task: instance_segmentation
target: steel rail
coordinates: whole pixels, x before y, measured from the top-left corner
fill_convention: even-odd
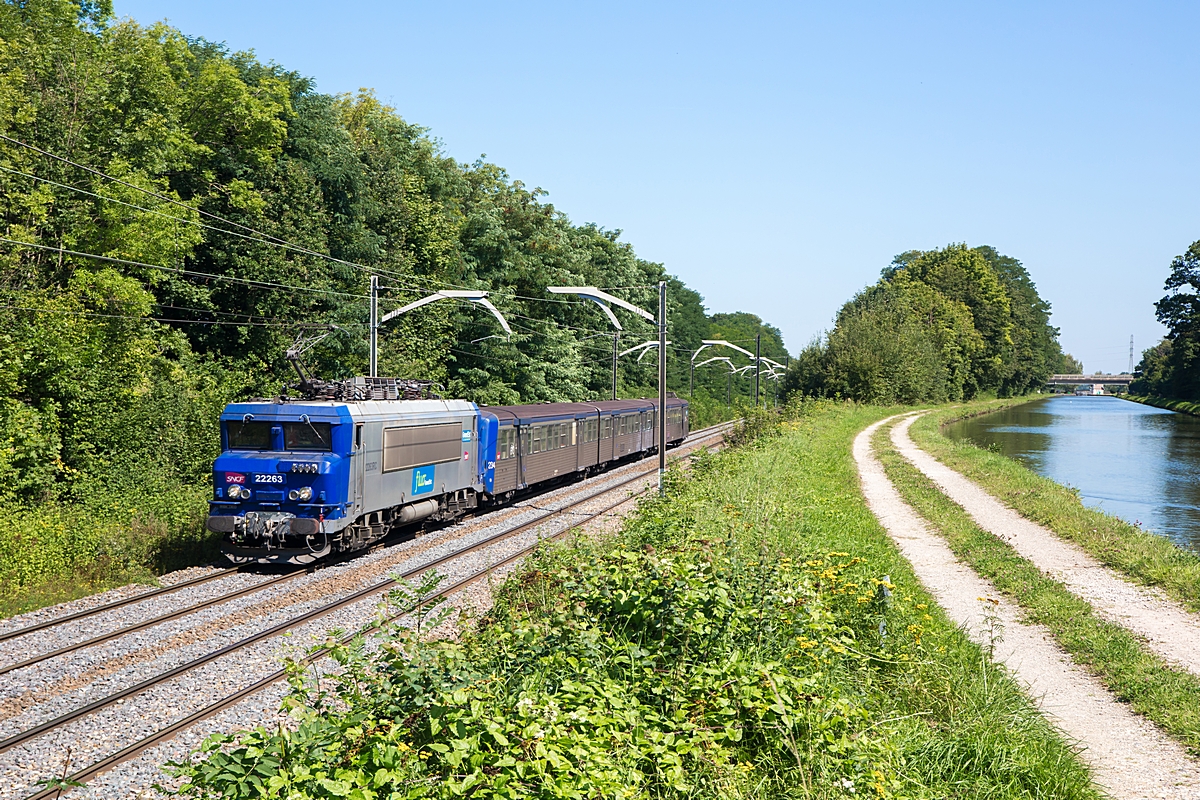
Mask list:
[[[208,582],[238,572],[239,567],[233,567],[168,586],[158,588],[116,601],[92,608],[85,609],[28,626],[0,633],[0,642],[5,641],[61,624],[113,610],[151,598]]]
[[[233,600],[243,596],[253,594],[281,583],[308,574],[306,570],[302,569],[273,577],[260,583],[228,593],[137,623],[130,625],[72,644],[30,657],[22,661],[6,665],[0,667],[0,676],[71,652],[118,638],[128,634],[186,616],[209,607]]]
[[[51,731],[62,727],[130,697],[135,696],[155,686],[255,643],[275,636],[376,594],[396,584],[398,578],[388,578],[363,588],[337,600],[239,640],[159,674],[8,737],[0,741],[0,754]],[[407,579],[500,541],[520,534],[568,511],[652,474],[655,468],[638,473],[615,484],[591,493],[556,510],[546,512],[528,521],[504,530],[402,573],[399,578]],[[713,436],[721,435],[728,423],[696,432],[693,444]]]
[[[173,738],[176,734],[237,704],[243,700],[286,678],[288,670],[280,669],[229,695],[69,776],[66,781],[83,784],[122,763],[131,760],[150,748]],[[597,511],[588,513],[585,518],[518,551],[420,599],[415,608],[394,614],[338,638],[338,645],[344,645],[359,637],[410,614],[436,600],[447,597],[503,567],[528,555],[544,542],[557,539],[647,492],[650,487],[646,487]],[[306,655],[300,662],[310,664],[330,654],[330,646],[324,646]],[[47,788],[25,798],[28,800],[48,800],[59,797],[57,788]],[[593,495],[590,499],[615,490],[631,481],[627,481]],[[649,470],[636,477],[644,478],[656,471]]]

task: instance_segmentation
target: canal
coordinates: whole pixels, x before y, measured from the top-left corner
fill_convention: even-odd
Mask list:
[[[1056,396],[947,426],[946,435],[955,440],[967,439],[1017,459],[1044,476],[1078,490],[1084,503],[1166,536],[1180,544],[1200,551],[1200,418],[1150,407],[1111,397]]]

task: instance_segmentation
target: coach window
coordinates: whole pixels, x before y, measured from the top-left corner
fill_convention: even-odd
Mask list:
[[[515,456],[515,430],[510,427],[499,430],[497,438],[497,460],[506,460]]]
[[[362,447],[363,425],[364,424],[360,423],[355,425],[355,449],[359,451]]]

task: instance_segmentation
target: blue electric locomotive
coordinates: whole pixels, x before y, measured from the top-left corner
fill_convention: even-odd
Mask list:
[[[432,399],[281,399],[228,404],[221,416],[222,453],[214,463],[214,497],[210,502],[209,530],[223,534],[222,550],[232,562],[309,564],[333,553],[362,550],[394,529],[423,521],[449,521],[480,505],[503,501],[526,489],[603,468],[612,463],[656,451],[657,402],[644,400],[481,408],[469,401]],[[668,445],[682,441],[688,430],[686,401],[670,398],[666,416]]]

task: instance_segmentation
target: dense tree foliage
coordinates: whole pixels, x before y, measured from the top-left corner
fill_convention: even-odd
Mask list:
[[[1157,319],[1168,328],[1168,334],[1158,345],[1143,352],[1141,360],[1136,369],[1137,378],[1131,386],[1133,393],[1187,400],[1200,400],[1200,241],[1192,243],[1186,252],[1174,258],[1164,287],[1168,293],[1155,306]]]
[[[159,24],[146,27],[113,18],[109,0],[0,1],[0,292],[0,479],[0,498],[31,503],[51,496],[84,499],[116,486],[202,482],[216,446],[214,415],[229,398],[278,393],[291,375],[282,355],[301,323],[335,324],[340,329],[311,354],[313,372],[331,378],[365,373],[369,277],[381,276],[383,312],[442,288],[487,289],[515,329],[509,340],[477,305],[442,301],[388,323],[381,334],[380,373],[438,381],[448,394],[489,403],[597,398],[610,392],[613,341],[607,321],[595,306],[548,295],[546,285],[598,285],[647,309],[655,309],[663,266],[640,259],[616,231],[572,222],[534,190],[484,160],[465,165],[445,156],[431,137],[365,91],[356,96],[325,96],[302,76]],[[778,331],[747,315],[707,317],[699,294],[669,277],[671,388],[687,389],[689,355],[713,332],[746,343],[763,330],[765,353],[785,357]],[[642,393],[655,384],[657,354],[621,359],[621,393]],[[653,336],[655,327],[620,310],[623,349]],[[710,393],[724,395],[724,380],[705,375]]]
[[[859,293],[841,309],[828,336],[807,346],[787,374],[786,392],[820,396],[840,396],[873,403],[909,403],[965,399],[987,390],[1003,396],[1026,393],[1040,386],[1048,376],[1068,363],[1057,341],[1057,330],[1049,324],[1050,310],[1020,262],[987,246],[974,248],[954,243],[941,250],[907,252],[897,256],[878,282]]]

